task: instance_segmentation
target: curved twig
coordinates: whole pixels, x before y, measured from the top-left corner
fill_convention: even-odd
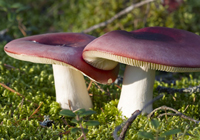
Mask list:
[[[137,117],[137,116],[141,114],[142,110],[143,110],[151,104],[157,100],[163,97],[164,95],[162,94],[158,96],[151,101],[146,104],[141,110],[140,112],[140,110],[136,110],[128,120],[124,123],[119,126],[116,127],[114,133],[113,131],[113,136],[115,140],[124,140],[125,136],[126,133],[129,127],[132,123]],[[117,132],[122,128],[122,130],[119,137],[117,136]],[[123,128],[121,127],[123,126]]]
[[[130,6],[121,11],[111,18],[110,19],[95,25],[83,31],[83,33],[87,33],[92,31],[98,28],[103,27],[104,27],[112,22],[123,15],[124,15],[128,13],[134,9],[146,4],[152,2],[156,0],[147,0],[143,1],[139,2],[140,3],[133,4]]]
[[[197,124],[199,124],[200,122],[200,121],[194,119],[189,117],[178,111],[170,107],[164,106],[160,106],[162,107],[159,107],[153,110],[148,116],[148,118],[152,118],[151,117],[156,111],[161,110],[169,110],[174,112],[176,113],[164,113],[159,115],[158,118],[159,118],[165,115],[178,116],[179,116],[184,119],[186,119],[192,121]]]
[[[200,85],[198,85],[198,86],[186,88],[177,89],[164,87],[160,86],[158,86],[156,90],[158,90],[159,93],[166,92],[170,94],[174,94],[178,92],[181,93],[191,93],[200,92]]]

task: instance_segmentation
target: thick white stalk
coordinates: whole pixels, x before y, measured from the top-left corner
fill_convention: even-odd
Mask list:
[[[122,111],[123,116],[130,117],[132,113],[136,110],[141,110],[144,106],[146,104],[153,99],[153,88],[155,77],[155,70],[151,70],[149,69],[146,71],[139,67],[129,66],[127,65],[124,73],[124,77],[123,82],[121,94],[118,106],[118,109]],[[142,114],[149,113],[152,111],[152,105],[149,105],[142,113]]]
[[[69,106],[70,106],[71,106],[72,111],[80,108],[84,108],[87,110],[92,107],[92,103],[90,98],[88,94],[84,78],[81,72],[78,71],[66,66],[58,65],[53,65],[53,69],[55,85],[56,93],[56,101],[61,104],[61,108],[66,109],[70,109]],[[70,105],[68,104],[70,101]]]

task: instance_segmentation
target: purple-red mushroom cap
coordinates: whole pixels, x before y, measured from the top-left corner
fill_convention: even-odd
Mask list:
[[[161,27],[149,27],[141,29],[130,32],[124,31],[112,31],[102,36],[97,38],[88,44],[83,51],[83,59],[87,62],[95,67],[102,69],[107,70],[113,69],[118,63],[118,62],[122,63],[127,64],[124,73],[123,83],[120,97],[118,107],[118,109],[122,111],[122,116],[130,117],[132,113],[136,110],[142,110],[143,108],[142,114],[149,113],[152,111],[152,105],[149,105],[147,108],[143,109],[144,106],[152,100],[153,94],[153,88],[155,77],[155,70],[158,70],[172,72],[195,72],[200,71],[200,37],[193,33],[187,31],[176,29]]]
[[[119,67],[118,66],[111,70],[106,70],[108,71],[98,69],[94,67],[93,67],[84,61],[82,57],[82,52],[85,46],[94,39],[96,38],[94,37],[86,34],[80,33],[49,33],[47,34],[38,35],[27,37],[26,37],[14,40],[8,43],[4,48],[5,52],[12,57],[13,57],[20,60],[28,61],[36,63],[53,64],[63,65],[71,67],[81,72],[85,75],[94,80],[100,83],[105,84],[114,82],[117,77],[119,69]]]
[[[55,88],[56,90],[56,101],[61,104],[61,108],[66,109],[76,110],[82,108],[88,109],[92,107],[92,103],[87,90],[86,86],[85,81],[82,74],[83,74],[96,81],[105,84],[114,82],[117,77],[119,69],[119,66],[117,66],[111,70],[101,70],[94,67],[85,62],[82,57],[82,52],[85,46],[90,42],[95,39],[95,37],[88,35],[80,33],[48,33],[50,34],[45,34],[26,37],[14,40],[8,43],[4,48],[5,52],[12,57],[22,60],[37,63],[52,64],[53,68]]]
[[[195,72],[200,71],[200,37],[193,33],[186,31],[177,29],[161,27],[149,27],[141,29],[130,32],[120,30],[116,31],[112,31],[94,40],[88,44],[83,51],[83,57],[85,61],[94,66],[98,68],[107,70],[112,69],[117,65],[117,62],[123,63],[128,65],[144,67],[157,70],[172,72]],[[110,67],[104,66],[107,62],[112,63]]]

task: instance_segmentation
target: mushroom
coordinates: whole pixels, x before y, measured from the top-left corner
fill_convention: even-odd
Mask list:
[[[81,108],[88,109],[92,107],[92,103],[87,91],[84,78],[82,74],[83,74],[96,81],[104,84],[111,83],[117,78],[118,70],[119,70],[118,66],[111,70],[101,70],[93,67],[85,62],[82,58],[82,52],[85,46],[95,38],[95,37],[88,35],[80,33],[50,33],[46,34],[31,36],[14,40],[8,43],[4,48],[5,52],[10,56],[17,59],[37,63],[52,64],[53,66],[54,79],[55,83],[56,95],[56,101],[61,104],[61,108],[66,109],[70,109],[75,110]]]
[[[112,31],[94,40],[87,45],[83,51],[83,59],[87,62],[95,67],[105,70],[109,70],[115,67],[118,63],[118,62],[122,63],[127,64],[124,73],[124,77],[120,99],[119,100],[118,109],[121,110],[124,116],[130,117],[132,113],[136,110],[141,110],[148,102],[152,100],[153,96],[153,88],[155,76],[155,71],[158,70],[170,72],[193,72],[200,71],[200,37],[193,33],[187,31],[176,29],[161,27],[149,27],[141,29],[130,32],[120,30],[116,31]],[[150,113],[152,110],[152,105],[150,105],[141,113]]]

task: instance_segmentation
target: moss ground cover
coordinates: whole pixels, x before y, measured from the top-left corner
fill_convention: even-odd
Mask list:
[[[80,137],[81,133],[73,134],[65,132],[71,128],[74,124],[65,125],[59,113],[61,109],[58,103],[55,102],[55,91],[51,65],[36,64],[20,61],[9,57],[2,51],[0,53],[2,59],[0,65],[0,82],[8,86],[23,95],[23,97],[16,94],[8,90],[1,85],[0,90],[1,94],[0,99],[0,137],[7,139],[63,139],[75,139]],[[94,104],[94,109],[97,113],[92,115],[89,119],[99,121],[100,125],[96,126],[88,126],[89,130],[87,136],[88,139],[113,139],[112,134],[115,128],[123,122],[120,113],[117,109],[117,105],[120,91],[120,89],[114,85],[103,85],[92,83],[89,92]],[[187,93],[181,94],[177,92],[174,96],[166,94],[162,99],[155,102],[154,104],[154,108],[164,105],[174,108],[188,116],[198,120],[199,118],[199,100],[200,96],[197,92],[191,94]],[[159,123],[159,131],[158,135],[160,135],[166,131],[174,129],[179,129],[182,131],[175,135],[167,136],[165,137],[169,138],[175,137],[179,138],[183,137],[189,139],[194,139],[193,135],[198,137],[200,126],[188,120],[183,119],[178,116],[173,117],[169,116],[158,119]],[[151,126],[151,121],[145,116],[138,116],[131,126],[127,134],[126,139],[139,139],[138,134],[140,131],[151,132],[156,136],[156,131]],[[200,84],[200,79],[197,73],[183,76],[180,74],[174,74],[174,77],[179,77],[179,80],[176,80],[174,84],[169,84],[158,81],[155,82],[155,89],[159,85],[164,87],[183,88],[191,86],[196,86]],[[51,120],[55,122],[51,127],[43,127],[38,123],[43,121],[43,115],[49,115]],[[36,114],[33,114],[40,104],[41,106]],[[5,43],[1,43],[0,49],[2,50]],[[158,96],[158,92],[154,90],[154,96]],[[183,136],[179,135],[184,133],[184,131],[188,132]],[[154,115],[156,115],[163,112],[159,111]],[[86,79],[88,85],[90,81]],[[70,119],[68,118],[70,123]]]
[[[70,133],[69,130],[74,127],[78,127],[75,123],[71,123],[71,118],[61,116],[59,113],[61,109],[58,103],[56,103],[53,73],[51,65],[35,64],[14,59],[4,54],[3,47],[7,43],[0,38],[0,83],[4,84],[22,95],[13,92],[0,85],[0,139],[20,139],[36,139],[53,140],[62,139],[71,140],[80,138],[82,132],[74,133]],[[70,32],[79,32],[93,25],[106,20],[131,4],[134,1],[113,0],[111,1],[82,1],[78,2],[73,0],[68,3],[62,0],[58,2],[51,1],[35,1],[25,0],[17,4],[13,1],[9,1],[7,5],[1,0],[0,1],[0,13],[1,17],[0,22],[0,30],[5,29],[10,29],[7,33],[11,38],[18,38],[27,35],[39,34],[49,32],[57,32],[61,31]],[[158,2],[138,8],[103,28],[98,29],[89,33],[95,36],[98,36],[112,30],[121,29],[128,31],[148,26],[159,26],[172,27],[187,30],[199,34],[200,29],[199,16],[200,3],[195,0],[184,0],[184,3],[176,12],[168,13],[164,7]],[[135,140],[148,138],[155,139],[184,139],[200,139],[200,126],[191,121],[184,119],[179,116],[166,116],[159,118],[156,117],[166,111],[158,111],[153,115],[154,122],[143,115],[139,115],[128,130],[125,139],[129,140],[131,139]],[[90,94],[93,102],[94,108],[91,109],[97,112],[86,119],[95,120],[101,123],[97,126],[88,126],[87,138],[93,140],[93,139],[102,140],[113,140],[113,133],[116,127],[124,122],[121,118],[121,113],[118,111],[117,106],[121,90],[115,84],[109,85],[103,85],[92,83],[89,89]],[[198,91],[194,93],[176,93],[172,96],[164,92],[164,97],[153,104],[154,109],[163,105],[173,108],[194,119],[199,120],[200,105],[200,96]],[[154,85],[154,97],[158,96],[157,86],[176,88],[185,88],[200,85],[200,79],[199,73],[185,73],[187,74],[174,73],[170,78],[163,77],[162,81],[156,81]],[[39,125],[43,120],[44,115],[49,115],[54,122],[51,127],[46,127]],[[89,86],[90,80],[85,77],[87,86]],[[122,64],[120,74],[123,75],[123,70],[124,66]],[[158,72],[157,76],[163,74]],[[142,138],[141,134],[145,135]],[[27,8],[29,12],[26,12]]]

